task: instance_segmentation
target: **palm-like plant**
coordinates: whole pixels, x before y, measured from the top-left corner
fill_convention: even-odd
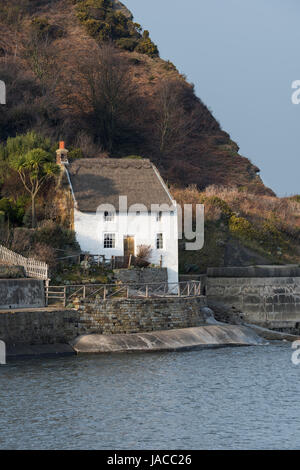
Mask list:
[[[59,173],[59,166],[52,162],[50,153],[40,148],[35,148],[24,154],[17,153],[11,156],[9,160],[10,166],[18,173],[26,191],[30,193],[32,206],[32,227],[36,227],[36,205],[35,207],[36,196],[46,181],[52,178]]]

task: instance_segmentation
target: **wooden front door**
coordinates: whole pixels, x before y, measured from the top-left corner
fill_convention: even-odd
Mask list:
[[[124,237],[124,256],[126,257],[132,255],[134,256],[135,250],[134,237],[129,236],[125,236],[127,237]]]

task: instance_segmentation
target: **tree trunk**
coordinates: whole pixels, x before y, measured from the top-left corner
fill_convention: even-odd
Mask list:
[[[32,195],[32,228],[35,228],[36,226],[36,215],[35,200],[35,196]]]

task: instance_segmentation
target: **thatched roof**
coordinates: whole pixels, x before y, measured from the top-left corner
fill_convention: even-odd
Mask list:
[[[119,207],[119,196],[127,196],[128,200],[128,208],[134,204],[144,204],[149,211],[152,204],[166,204],[171,205],[172,201],[156,169],[148,159],[139,160],[129,159],[78,159],[71,163],[68,168],[69,174],[77,204],[77,209],[83,212],[96,212],[99,205],[104,204],[113,204],[117,211]]]

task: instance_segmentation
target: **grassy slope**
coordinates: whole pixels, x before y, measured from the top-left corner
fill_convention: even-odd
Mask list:
[[[199,192],[194,186],[183,190],[174,187],[172,191],[178,203],[205,204],[205,242],[204,249],[198,252],[188,252],[184,250],[184,242],[181,243],[180,258],[180,267],[182,272],[205,272],[207,267],[212,266],[270,264],[291,264],[300,262],[300,206],[299,197],[283,198],[268,196],[258,196],[252,193],[235,188],[210,186],[203,192]]]

